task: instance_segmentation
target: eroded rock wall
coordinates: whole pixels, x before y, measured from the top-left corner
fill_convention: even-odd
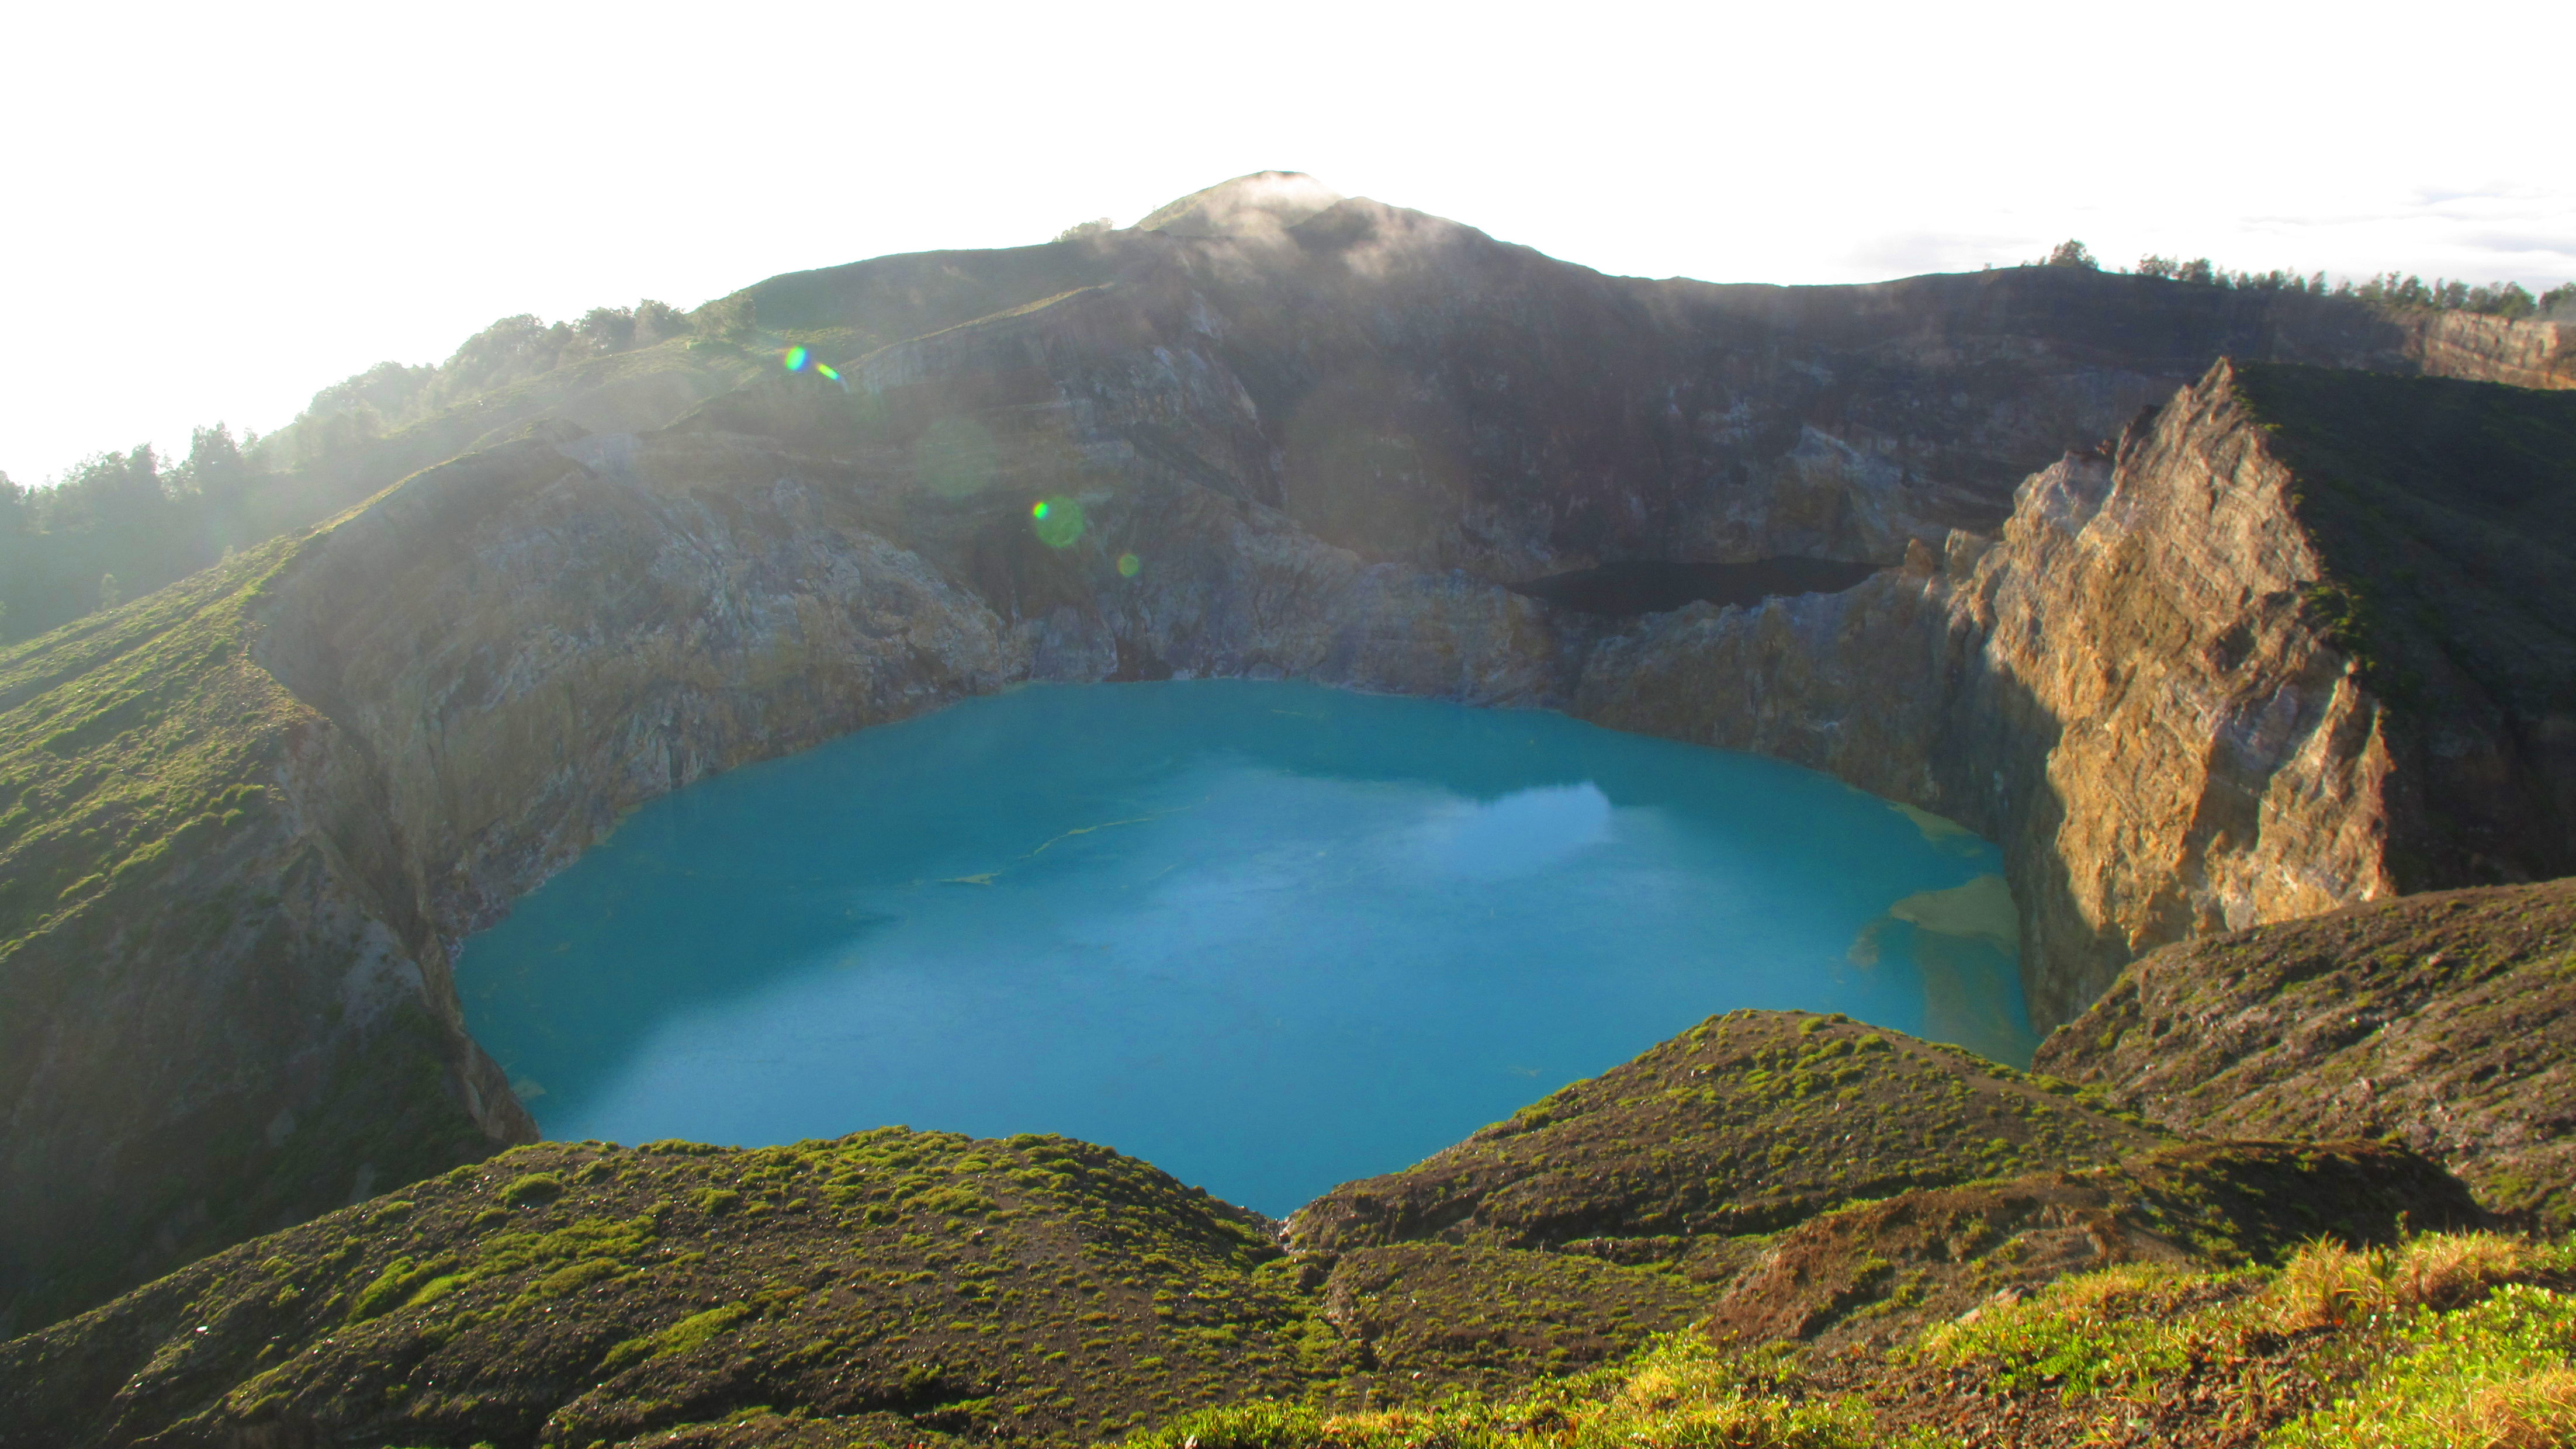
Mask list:
[[[2406,351],[2423,375],[2555,390],[2576,387],[2576,326],[2558,322],[2506,319],[2462,312],[2425,312],[2406,315],[2399,320],[2407,335]]]
[[[1844,594],[1771,601],[1752,611],[1695,606],[1603,640],[1587,659],[1574,710],[1602,723],[1789,758],[1970,825],[2001,842],[2023,921],[2024,964],[2034,1018],[2049,1024],[2080,1010],[2135,953],[2194,932],[2303,915],[2389,892],[2379,706],[2305,606],[2323,567],[2290,502],[2295,484],[2239,401],[2224,364],[2125,435],[2110,454],[2073,454],[2024,483],[2011,519],[1993,545],[1963,534]]]

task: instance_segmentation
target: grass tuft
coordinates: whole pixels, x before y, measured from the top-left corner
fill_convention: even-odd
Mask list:
[[[2444,1449],[2471,1445],[2483,1449],[2542,1449],[2576,1442],[2576,1294],[2527,1284],[2507,1284],[2481,1302],[2453,1312],[2422,1314],[2404,1333],[2405,1351],[2379,1368],[2351,1396],[2288,1426],[2270,1442],[2282,1449],[2324,1449],[2355,1445],[2385,1446],[2389,1449]]]

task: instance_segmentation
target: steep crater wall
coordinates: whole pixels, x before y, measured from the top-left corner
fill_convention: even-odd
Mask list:
[[[2525,331],[2451,338],[2303,300],[2184,293],[2139,278],[2000,274],[1851,289],[1723,288],[1602,278],[1435,219],[1347,202],[1265,240],[1125,237],[1098,254],[1015,254],[1011,309],[852,358],[848,392],[798,375],[723,394],[664,431],[589,435],[563,422],[419,474],[334,523],[0,660],[0,700],[29,747],[8,756],[0,1070],[11,1136],[0,1192],[0,1326],[41,1321],[209,1250],[531,1134],[533,1125],[463,1030],[447,971],[455,944],[649,798],[713,772],[1021,680],[1280,675],[1493,704],[1556,705],[1608,724],[1784,756],[1968,823],[2005,843],[2038,1014],[2077,1011],[2131,953],[2196,929],[2280,918],[2463,872],[2540,873],[2558,816],[2529,813],[2465,856],[2431,770],[2490,759],[2483,799],[2560,798],[2547,676],[2462,667],[2493,706],[2460,733],[2407,728],[2349,607],[2316,597],[2323,562],[2291,468],[2221,371],[2102,456],[2073,457],[2025,483],[1997,544],[1971,533],[2004,513],[2008,479],[2200,371],[2217,345],[2395,368],[2563,368]],[[1803,553],[1901,566],[1841,593],[1610,621],[1512,594],[1502,584],[1641,557],[1714,562]],[[818,281],[744,306],[834,335],[875,335]],[[1078,503],[1089,527],[1069,548],[1039,543],[1026,512],[1037,495]]]
[[[1789,758],[1966,823],[2001,842],[2023,920],[2024,966],[2035,1018],[2060,1022],[2087,1005],[2135,954],[2188,935],[2283,920],[2408,890],[2559,875],[2570,869],[2566,689],[2576,677],[2556,596],[2575,534],[2560,511],[2576,502],[2576,399],[2488,385],[2225,362],[2102,452],[2074,454],[2027,480],[1999,541],[1954,532],[1941,552],[1916,547],[1906,566],[1842,594],[1773,601],[1756,610],[1682,609],[1600,642],[1586,660],[1573,708],[1598,722]],[[2375,418],[2369,469],[2336,450],[2352,411]]]

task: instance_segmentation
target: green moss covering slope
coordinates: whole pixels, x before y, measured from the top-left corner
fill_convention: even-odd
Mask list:
[[[260,585],[295,549],[281,540],[132,603],[0,651],[0,974],[15,947],[113,889],[150,872],[177,837],[233,831],[276,801],[252,780],[274,764],[302,707],[246,656],[246,612]]]
[[[1980,1173],[2003,1105],[1956,1094],[1925,1075],[1933,1062],[2028,1099],[2023,1153],[2071,1163],[2135,1140],[2155,1149],[2116,1163],[1918,1189],[1817,1214],[1780,1234],[1571,1241],[1540,1248],[1409,1240],[1284,1252],[1276,1225],[1106,1149],[1045,1135],[982,1141],[897,1128],[767,1149],[553,1143],[520,1149],[212,1256],[86,1314],[0,1345],[0,1449],[127,1443],[478,1445],[942,1443],[949,1438],[1067,1445],[1117,1437],[1214,1406],[1263,1400],[1345,1409],[1434,1401],[1461,1388],[1506,1396],[1542,1378],[1611,1365],[1696,1322],[1740,1342],[1887,1343],[1999,1291],[2026,1292],[2065,1274],[2141,1258],[2194,1270],[2280,1258],[2293,1238],[2385,1241],[2400,1221],[2447,1225],[2474,1213],[2460,1185],[2404,1149],[2383,1144],[2193,1144],[2177,1148],[2010,1073],[1975,1076],[1972,1058],[1821,1018],[1738,1014],[1546,1106],[1594,1129],[1566,1142],[1565,1173],[1666,1146],[1636,1088],[1708,1048],[1794,1079],[1834,1061],[1870,1101],[1921,1100],[1897,1135],[1850,1149],[1890,1155],[1866,1177]],[[1811,1131],[1803,1095],[1787,1089],[1745,1106],[1745,1137]],[[1653,1178],[1629,1178],[1639,1222],[1671,1206]],[[1614,1120],[1641,1134],[1623,1144],[1605,1135]],[[1592,1186],[1607,1211],[1618,1181]]]
[[[1301,1251],[1333,1251],[1422,1239],[1515,1248],[1572,1246],[1633,1262],[1671,1256],[1686,1237],[1772,1231],[1842,1203],[1918,1187],[2104,1163],[2162,1144],[2164,1134],[2045,1078],[2034,1078],[1964,1052],[1828,1015],[1740,1011],[1710,1020],[1599,1077],[1573,1084],[1411,1169],[1341,1186],[1293,1216],[1290,1238]]]
[[[467,1103],[476,1052],[401,976],[355,949],[336,877],[380,840],[384,827],[331,818],[310,787],[332,760],[328,723],[252,657],[274,583],[313,542],[310,535],[279,540],[158,592],[0,652],[0,1102],[9,1103],[9,1151],[0,1171],[0,1333],[91,1305],[190,1258],[495,1149]]]
[[[0,1444],[64,1446],[171,1428],[187,1443],[264,1432],[310,1442],[582,1444],[728,1416],[757,1405],[949,1433],[1082,1443],[1196,1405],[1297,1390],[1338,1363],[1261,1221],[1107,1150],[1048,1136],[986,1141],[888,1128],[841,1140],[743,1152],[670,1143],[635,1149],[555,1144],[526,1148],[213,1257],[90,1314],[0,1347]]]

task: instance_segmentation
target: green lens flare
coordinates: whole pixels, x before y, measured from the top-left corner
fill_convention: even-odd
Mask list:
[[[1034,529],[1041,542],[1052,548],[1064,548],[1079,540],[1086,527],[1086,520],[1080,504],[1071,498],[1058,495],[1039,500],[1029,509]]]
[[[788,372],[800,371],[805,367],[809,358],[808,349],[800,344],[787,348],[783,356],[783,363]]]
[[[840,374],[831,366],[817,362],[813,365],[816,373],[827,380],[840,381]]]
[[[1133,578],[1140,572],[1142,565],[1141,559],[1135,553],[1126,553],[1119,557],[1116,564],[1117,571],[1122,578]]]

